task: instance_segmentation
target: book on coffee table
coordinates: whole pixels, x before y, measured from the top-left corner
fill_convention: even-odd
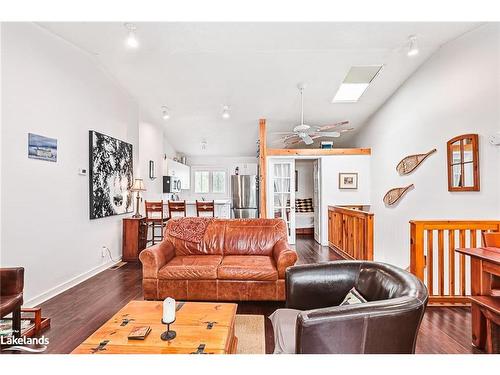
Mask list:
[[[134,327],[134,329],[129,333],[128,338],[130,340],[144,340],[146,337],[151,331],[151,327],[149,326],[140,326],[138,327]]]

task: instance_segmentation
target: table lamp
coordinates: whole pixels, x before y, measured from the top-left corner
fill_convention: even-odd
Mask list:
[[[139,211],[140,197],[140,192],[142,191],[146,191],[145,187],[144,186],[143,179],[135,179],[133,185],[130,190],[132,192],[137,192],[136,199],[136,211],[134,215],[133,214],[133,218],[140,218],[142,217]]]

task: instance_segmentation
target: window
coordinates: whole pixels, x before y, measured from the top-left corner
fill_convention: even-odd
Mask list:
[[[194,173],[194,193],[226,193],[226,171],[214,170],[213,171],[207,170],[195,170]]]
[[[195,171],[194,174],[194,179],[195,193],[209,193],[209,184],[210,172],[208,171]]]
[[[340,86],[332,101],[334,103],[352,103],[357,102],[377,75],[378,75],[383,65],[374,65],[372,66],[352,66]]]
[[[225,177],[226,173],[223,171],[215,171],[213,172],[212,173],[212,192],[215,193],[224,193],[225,191]]]

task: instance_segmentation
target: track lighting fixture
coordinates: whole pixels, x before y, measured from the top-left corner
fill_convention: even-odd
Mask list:
[[[417,42],[417,38],[415,35],[411,35],[410,37],[409,35],[408,50],[407,55],[410,57],[418,55],[419,51]]]
[[[228,105],[224,105],[223,108],[222,114],[221,115],[223,119],[228,119],[230,118],[229,107]]]
[[[166,106],[162,106],[161,108],[162,112],[162,117],[164,120],[168,120],[170,118],[170,114],[169,110]]]
[[[136,33],[137,28],[135,24],[129,23],[125,23],[124,25],[128,32],[128,33],[127,37],[125,41],[128,48],[132,48],[133,49],[138,48],[139,44],[139,42],[137,38]]]

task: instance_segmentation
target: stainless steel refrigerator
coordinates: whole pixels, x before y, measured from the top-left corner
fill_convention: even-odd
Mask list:
[[[257,180],[257,176],[253,175],[231,175],[231,182],[232,206],[232,218],[258,218]]]

